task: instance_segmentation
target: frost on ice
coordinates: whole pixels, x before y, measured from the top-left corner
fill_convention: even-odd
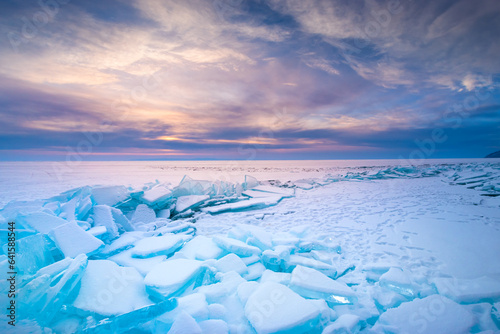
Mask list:
[[[0,224],[5,231],[8,221],[15,221],[18,229],[17,251],[18,289],[18,329],[41,333],[87,333],[128,332],[133,329],[141,333],[455,333],[498,331],[500,324],[500,279],[494,276],[466,279],[440,275],[431,278],[400,264],[379,262],[357,266],[351,259],[366,256],[365,250],[358,249],[359,253],[347,257],[340,245],[343,240],[311,234],[307,221],[292,224],[288,230],[277,231],[271,226],[257,227],[250,222],[264,219],[269,210],[254,214],[250,211],[271,208],[302,193],[334,183],[436,177],[454,186],[464,186],[488,197],[500,196],[500,169],[495,166],[440,165],[417,167],[393,167],[349,172],[344,175],[271,184],[247,176],[242,184],[196,180],[186,176],[177,187],[156,182],[137,189],[122,186],[86,187],[70,190],[50,199],[27,202],[10,202],[0,212]],[[235,221],[226,233],[198,234],[196,221],[203,217],[222,217],[227,213],[239,214],[241,221]],[[4,245],[0,265],[5,273],[8,263]],[[3,279],[1,288],[6,296],[7,283]],[[285,211],[279,219],[287,220]]]

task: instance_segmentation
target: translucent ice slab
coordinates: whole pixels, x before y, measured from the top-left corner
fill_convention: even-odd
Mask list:
[[[54,262],[54,258],[51,254],[48,237],[41,234],[35,234],[16,240],[15,245],[16,252],[15,265],[19,274],[34,274],[41,268],[46,266]],[[3,247],[4,253],[7,254],[8,246],[6,242]]]
[[[248,319],[257,333],[261,334],[276,333],[302,333],[311,332],[316,328],[316,332],[320,332],[320,309],[312,302],[300,296],[285,286],[277,283],[270,282],[266,282],[261,284],[249,298],[245,306],[245,314]]]
[[[186,289],[197,277],[203,270],[203,262],[195,260],[181,259],[175,259],[163,262],[154,267],[145,277],[144,281],[149,291],[160,298],[168,298],[177,295]]]
[[[81,279],[81,286],[77,297],[73,304],[77,308],[91,313],[95,313],[106,316],[117,315],[131,312],[142,307],[152,304],[147,295],[142,277],[135,268],[125,267],[121,267],[109,260],[90,260]]]
[[[322,273],[314,269],[298,265],[292,272],[290,284],[290,288],[304,297],[319,299],[324,299],[329,305],[346,304],[351,304],[356,301],[356,297],[354,291],[344,283],[334,280]]]
[[[142,258],[160,255],[164,255],[169,256],[182,246],[186,242],[192,237],[182,234],[175,234],[169,233],[161,236],[150,237],[142,239],[136,242],[134,246],[131,251],[133,256]]]
[[[49,235],[55,242],[59,249],[63,252],[66,257],[74,257],[80,254],[87,254],[87,255],[95,253],[104,247],[104,243],[100,240],[81,228],[74,222],[68,222],[51,230]]]

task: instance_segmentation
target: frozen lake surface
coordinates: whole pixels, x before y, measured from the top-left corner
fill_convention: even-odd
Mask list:
[[[307,161],[298,161],[128,161],[106,162],[79,161],[61,162],[0,162],[0,207],[12,200],[27,200],[45,198],[56,195],[69,189],[90,185],[121,185],[138,187],[158,179],[162,183],[170,183],[176,186],[186,174],[195,179],[199,179],[215,181],[220,180],[234,182],[244,182],[244,175],[251,175],[260,180],[273,180],[292,181],[304,178],[316,177],[321,178],[328,174],[337,175],[355,170],[362,170],[378,167],[405,165],[407,161],[393,160],[323,160]],[[496,162],[500,159],[429,159],[421,161],[426,164],[442,164]]]
[[[126,332],[133,328],[142,333],[463,333],[500,332],[500,161],[496,159],[458,160],[426,160],[423,165],[401,167],[398,160],[328,161],[167,162],[83,162],[77,165],[31,162],[10,162],[0,164],[0,220],[5,240],[9,222],[15,221],[17,232],[17,330],[64,333]],[[9,258],[3,254],[0,260],[2,272],[0,303],[8,306],[6,274]],[[0,328],[14,333],[6,318]]]

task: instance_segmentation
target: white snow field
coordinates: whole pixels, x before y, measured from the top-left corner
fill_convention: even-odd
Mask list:
[[[0,224],[3,248],[0,257],[0,303],[5,311],[0,327],[2,333],[431,333],[500,333],[500,161],[496,159],[428,161],[424,166],[398,166],[399,161],[219,162],[188,162],[82,163],[56,175],[52,163],[1,163],[0,168]],[[15,298],[8,297],[14,280],[7,280],[12,258],[15,262]],[[8,324],[7,308],[15,299],[15,327]],[[14,225],[17,239],[9,244],[8,234]]]

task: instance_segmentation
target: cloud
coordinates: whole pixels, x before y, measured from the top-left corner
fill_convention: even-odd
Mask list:
[[[413,2],[404,0],[387,2],[367,1],[339,1],[315,0],[306,4],[297,0],[275,0],[271,2],[276,9],[292,15],[300,24],[303,31],[321,36],[324,40],[339,48],[350,66],[362,77],[384,87],[393,87],[397,85],[416,86],[440,85],[455,90],[462,88],[457,84],[470,74],[471,70],[485,74],[498,73],[500,68],[497,58],[500,46],[493,41],[500,31],[499,17],[500,7],[499,1],[485,0],[474,2],[464,0],[453,2],[444,1],[432,2]],[[382,61],[367,56],[366,52],[374,52]]]
[[[2,150],[27,149],[63,152],[65,145],[76,145],[83,132],[104,127],[107,140],[95,153],[140,156],[142,149],[145,155],[236,156],[240,145],[258,145],[264,156],[315,157],[348,149],[359,154],[389,154],[412,147],[413,139],[443,124],[447,109],[455,104],[464,105],[480,88],[491,93],[479,101],[463,124],[475,129],[482,127],[486,133],[480,137],[491,146],[496,137],[488,134],[495,130],[497,113],[482,114],[481,108],[498,105],[499,44],[495,42],[500,32],[499,3],[493,0],[420,2],[405,0],[396,1],[292,0],[249,1],[141,0],[130,1],[104,0],[94,5],[78,1],[61,7],[53,19],[38,28],[34,38],[25,38],[16,50],[5,37],[11,32],[22,32],[23,17],[31,18],[41,8],[34,2],[23,4],[10,1],[3,4],[6,19],[1,22],[0,75],[0,113],[6,125],[0,132],[5,143]]]

